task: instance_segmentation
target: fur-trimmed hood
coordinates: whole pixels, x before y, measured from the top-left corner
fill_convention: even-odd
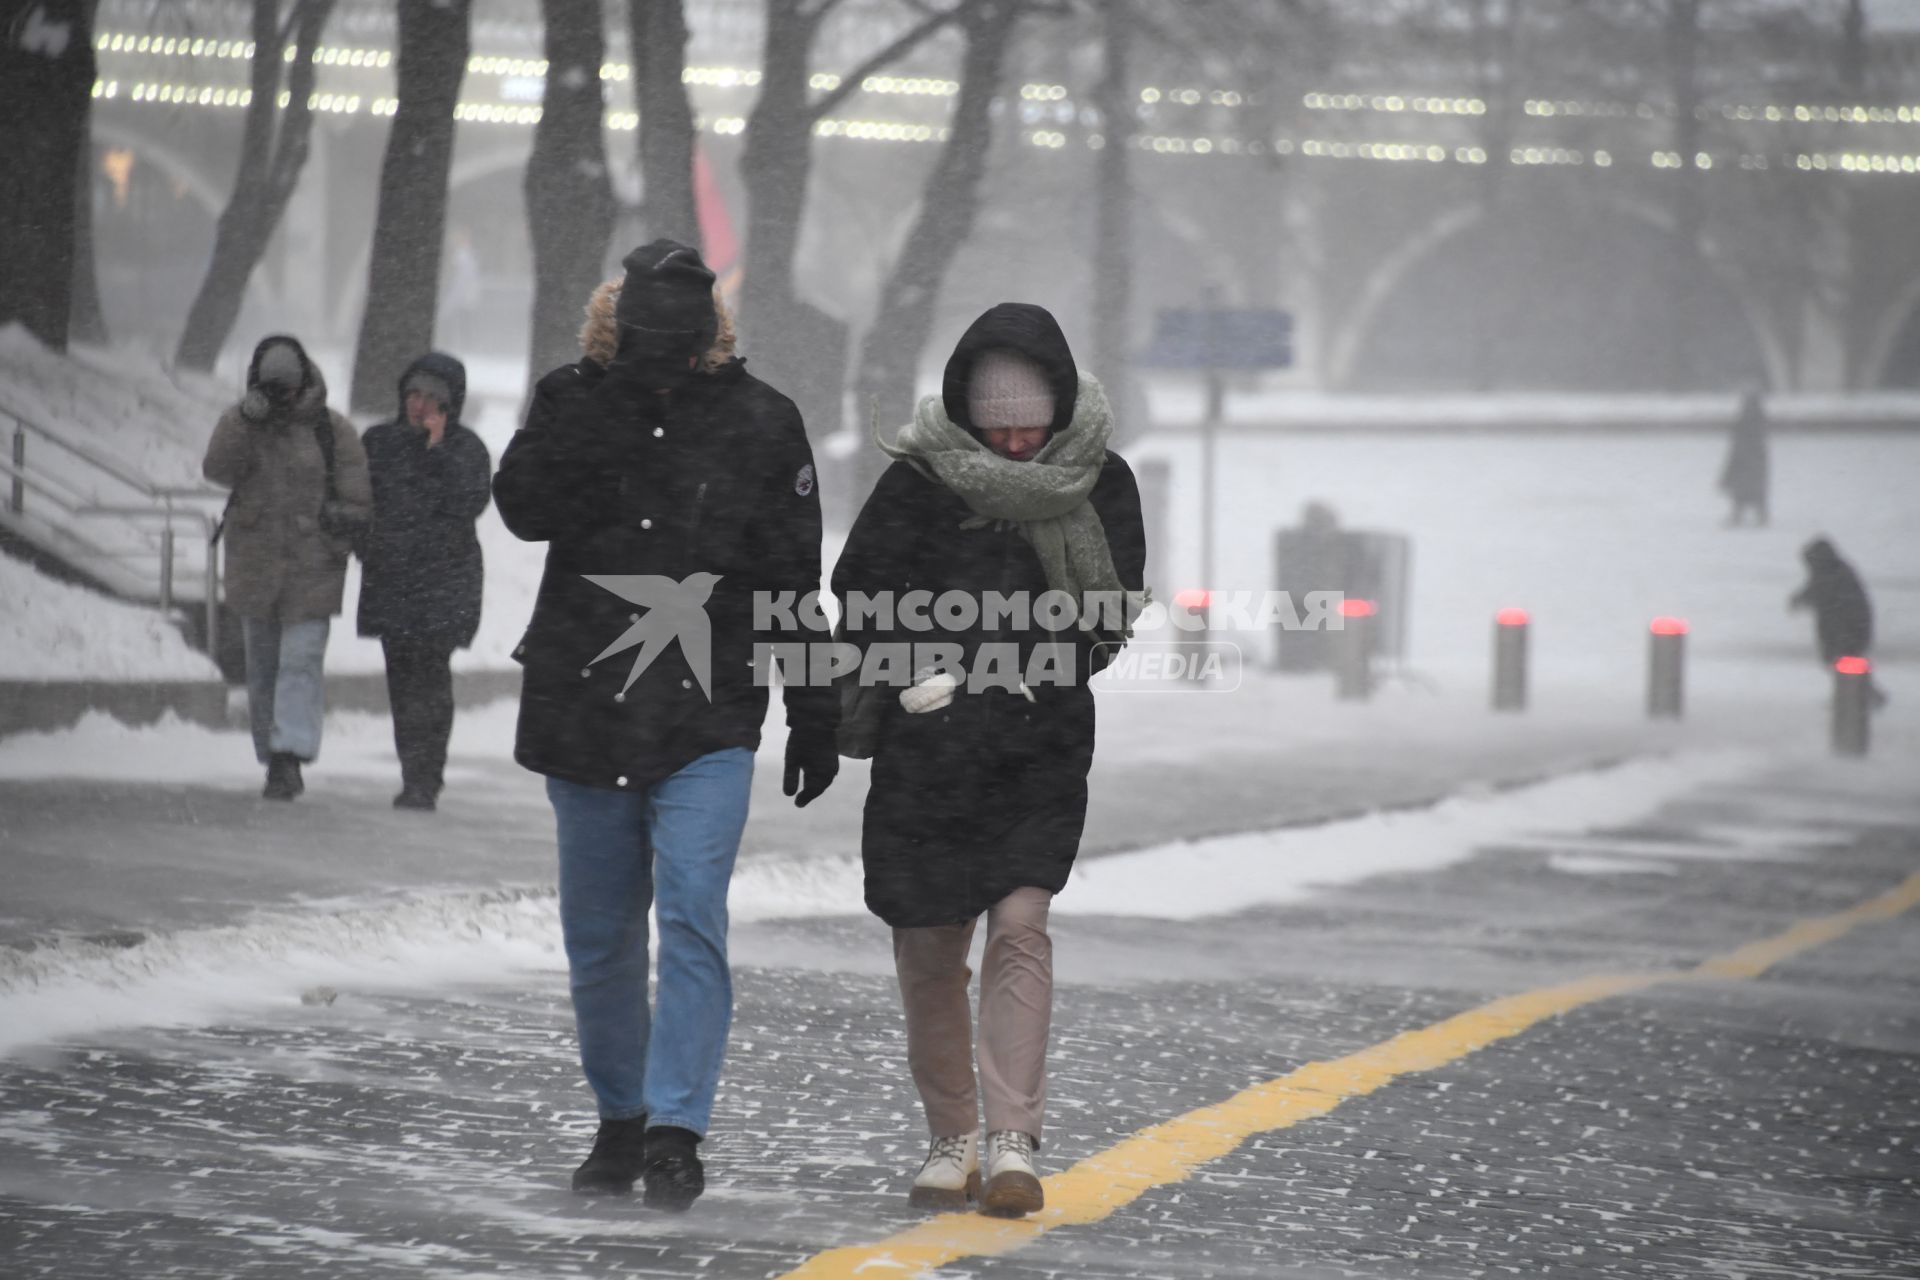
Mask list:
[[[623,277],[613,277],[596,288],[585,309],[585,321],[579,335],[583,356],[604,368],[610,365],[618,349],[619,331],[614,309],[622,288]],[[702,359],[701,372],[714,373],[736,359],[737,340],[734,317],[716,288],[714,302],[718,326],[714,342]]]

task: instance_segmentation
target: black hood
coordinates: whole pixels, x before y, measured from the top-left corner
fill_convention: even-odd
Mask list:
[[[1811,568],[1823,568],[1837,563],[1840,558],[1836,549],[1830,541],[1824,538],[1816,538],[1803,546],[1802,555],[1804,562]]]
[[[249,391],[260,389],[259,369],[262,358],[270,347],[281,345],[292,347],[298,354],[305,373],[301,390],[312,387],[316,381],[318,371],[299,340],[290,335],[277,334],[264,337],[256,346],[249,363],[246,378],[246,386]]]
[[[1049,434],[1059,431],[1071,423],[1077,399],[1078,374],[1069,345],[1055,318],[1042,306],[1020,303],[1001,303],[982,314],[961,337],[945,369],[942,396],[947,415],[957,425],[974,432],[968,407],[968,386],[974,363],[988,350],[1009,348],[1041,364],[1053,389],[1055,408]]]
[[[410,364],[399,379],[399,405],[398,420],[406,422],[406,384],[409,377],[417,372],[427,373],[445,383],[449,390],[452,402],[448,407],[448,422],[457,423],[461,421],[467,385],[465,368],[460,360],[446,353],[435,351],[421,356]]]

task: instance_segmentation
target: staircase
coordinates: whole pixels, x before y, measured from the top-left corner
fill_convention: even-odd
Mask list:
[[[178,625],[190,643],[211,655],[232,680],[239,636],[221,634],[219,552],[213,536],[227,495],[217,488],[158,486],[42,422],[33,421],[0,401],[0,549],[29,561],[46,573],[161,612]]]

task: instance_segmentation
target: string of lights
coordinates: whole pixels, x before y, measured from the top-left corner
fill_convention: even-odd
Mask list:
[[[1744,104],[1698,109],[1700,119],[1718,117],[1730,122],[1865,125],[1920,125],[1920,105]],[[1334,93],[1313,90],[1302,95],[1301,105],[1311,111],[1482,117],[1490,109],[1482,98],[1439,95]],[[249,41],[141,35],[113,31],[97,36],[96,47],[103,52],[178,58],[250,59],[255,46]],[[1671,118],[1672,108],[1663,105],[1532,98],[1521,103],[1527,117],[1614,120]],[[1142,105],[1239,108],[1259,102],[1258,95],[1231,89],[1147,86],[1138,93]],[[959,82],[938,77],[878,75],[862,79],[861,91],[881,95],[951,97],[959,94]],[[762,75],[757,69],[721,66],[686,67],[681,78],[687,85],[726,90],[758,87]],[[315,50],[314,61],[323,66],[375,70],[390,69],[393,55],[389,50],[322,45]],[[546,74],[546,60],[477,54],[468,58],[467,73],[508,78],[540,78]],[[1067,85],[1030,82],[1020,87],[1021,100],[1032,103],[1068,103],[1072,97]],[[602,80],[619,83],[631,80],[631,64],[610,61],[601,67]],[[814,91],[831,92],[842,86],[841,76],[822,72],[809,77]],[[283,54],[289,61],[296,55],[290,46]]]

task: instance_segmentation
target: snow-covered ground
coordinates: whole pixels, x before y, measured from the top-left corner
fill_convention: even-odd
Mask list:
[[[0,554],[0,680],[218,680],[218,670],[206,656],[188,645],[179,631],[155,610],[128,604],[99,593],[50,578],[24,562]]]
[[[330,988],[417,990],[453,983],[513,982],[563,965],[556,901],[549,886],[504,886],[493,890],[393,897],[314,910],[263,912],[236,926],[156,936],[132,947],[80,943],[0,954],[0,1055],[50,1040],[126,1025],[184,1025],[326,997]],[[1437,871],[1490,847],[1544,840],[1567,849],[1571,872],[1620,871],[1620,858],[1644,856],[1614,840],[1582,850],[1592,829],[1628,823],[1703,787],[1748,779],[1779,762],[1756,750],[1704,751],[1548,781],[1502,793],[1465,795],[1416,812],[1376,814],[1318,826],[1171,843],[1081,862],[1055,910],[1075,915],[1188,920],[1236,914],[1382,874]],[[862,895],[859,858],[757,858],[741,864],[730,887],[729,912],[736,924],[857,914]],[[1817,814],[1777,848],[1693,843],[1681,855],[1738,858],[1803,857],[1820,838]],[[1881,763],[1863,783],[1868,796],[1885,792],[1892,763]],[[1633,869],[1657,874],[1657,860]]]

